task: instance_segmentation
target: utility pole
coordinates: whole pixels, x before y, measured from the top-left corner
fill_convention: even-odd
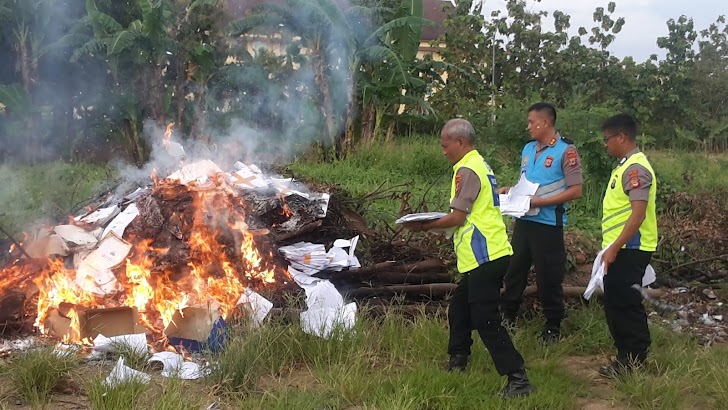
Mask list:
[[[496,45],[495,38],[495,31],[494,29],[492,39],[492,59],[491,72],[492,72],[491,87],[492,88],[491,97],[492,123],[494,124],[496,119],[496,108],[495,104],[496,104],[495,96],[496,92],[495,77],[495,49]]]

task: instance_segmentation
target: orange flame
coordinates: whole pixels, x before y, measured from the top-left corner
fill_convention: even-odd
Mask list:
[[[175,124],[175,122],[172,122],[167,125],[163,138],[163,143],[165,147],[169,146],[169,144],[171,140],[172,131],[173,127]]]
[[[178,190],[192,196],[191,209],[180,214],[178,227],[182,233],[186,264],[174,265],[175,259],[169,256],[170,249],[155,247],[152,239],[137,240],[129,238],[135,245],[125,261],[113,270],[120,284],[120,293],[101,297],[85,290],[76,283],[76,270],[65,266],[62,259],[50,260],[44,265],[31,264],[26,260],[17,261],[15,265],[0,270],[0,289],[23,288],[32,281],[39,289],[35,326],[42,332],[47,333],[45,323],[51,311],[58,308],[64,302],[82,307],[95,308],[126,306],[136,308],[139,313],[140,323],[153,333],[162,337],[164,329],[170,324],[175,313],[188,306],[216,306],[223,317],[229,317],[246,287],[255,287],[276,283],[276,277],[287,277],[286,271],[272,265],[272,254],[262,255],[245,221],[244,202],[222,179],[215,189],[196,191],[181,185],[176,181],[158,179],[153,194],[161,198]],[[71,330],[63,342],[81,342],[78,309],[71,309],[65,315],[71,322]],[[159,263],[160,259],[171,262]]]
[[[283,215],[288,218],[292,217],[292,213],[285,199],[285,197],[284,193],[281,193],[280,197],[282,201],[283,205],[282,210],[282,215]]]

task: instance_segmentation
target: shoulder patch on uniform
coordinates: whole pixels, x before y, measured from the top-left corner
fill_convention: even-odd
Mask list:
[[[578,162],[578,155],[576,151],[574,150],[570,150],[566,152],[567,156],[567,163],[569,167],[573,167],[577,166]]]
[[[554,158],[550,156],[547,156],[545,160],[544,165],[546,168],[550,168],[552,166]]]
[[[527,156],[526,155],[523,159],[522,164],[524,167],[528,162],[529,157]]]
[[[633,189],[639,188],[641,184],[639,178],[639,171],[635,169],[628,172],[629,186]]]
[[[568,138],[562,137],[561,136],[562,141],[563,141],[568,144],[571,145],[575,145],[574,141]]]
[[[551,146],[556,145],[554,144],[558,141],[557,140],[556,138],[552,138],[549,142],[548,145]]]
[[[461,187],[462,174],[457,174],[455,178],[455,186],[456,196],[459,195]]]

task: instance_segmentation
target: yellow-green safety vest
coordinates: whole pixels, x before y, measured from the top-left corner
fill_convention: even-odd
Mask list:
[[[658,240],[658,235],[655,206],[657,183],[653,169],[645,156],[642,152],[638,152],[628,158],[613,171],[603,201],[602,238],[602,248],[616,241],[631,214],[631,206],[628,194],[624,192],[622,181],[623,174],[629,166],[636,164],[643,165],[652,175],[652,183],[650,187],[645,219],[642,223],[638,232],[621,248],[630,249],[655,252]]]
[[[496,180],[492,170],[481,155],[475,150],[471,150],[457,163],[453,167],[454,173],[451,186],[451,193],[450,202],[454,199],[456,192],[456,178],[458,170],[463,167],[471,169],[480,179],[480,191],[464,224],[457,228],[453,237],[458,271],[464,273],[472,270],[485,263],[513,253],[512,248],[508,240],[505,226],[499,207]]]

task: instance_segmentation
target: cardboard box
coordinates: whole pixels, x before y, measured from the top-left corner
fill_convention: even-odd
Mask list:
[[[213,352],[218,352],[223,349],[227,338],[228,326],[220,315],[215,309],[192,307],[187,307],[181,311],[177,311],[164,332],[168,339],[170,345],[180,347],[189,352],[198,352],[204,350],[209,350]]]
[[[81,339],[89,338],[93,339],[100,334],[108,337],[131,334],[144,333],[146,329],[138,323],[138,310],[133,307],[89,308],[64,302],[60,304],[59,308],[50,310],[44,324],[47,334],[60,338],[71,336],[71,320],[68,313],[74,308],[79,318],[79,329]]]

